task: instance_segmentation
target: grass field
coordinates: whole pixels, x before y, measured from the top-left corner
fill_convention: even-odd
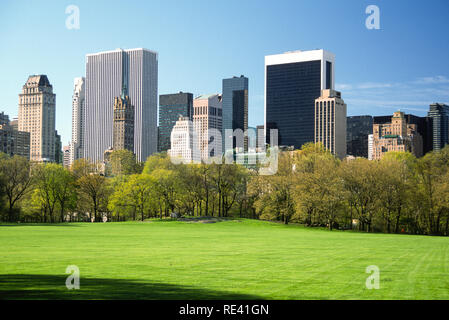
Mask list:
[[[214,223],[193,223],[165,221],[94,224],[0,225],[0,299],[449,299],[449,239],[440,237],[374,234],[309,229],[299,226],[289,226],[259,221],[237,220]],[[65,286],[67,265],[78,265],[81,275],[81,290],[67,290]],[[378,265],[380,273],[380,290],[367,290],[364,283],[369,275],[364,272],[368,265]]]

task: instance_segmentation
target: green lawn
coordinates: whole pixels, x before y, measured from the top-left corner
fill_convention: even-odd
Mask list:
[[[449,239],[440,237],[372,234],[320,230],[256,221],[244,220],[213,223],[160,222],[100,223],[40,225],[0,225],[0,299],[169,299],[449,299]],[[68,291],[65,286],[67,265],[78,265],[81,275],[81,289]],[[380,290],[367,290],[364,284],[368,275],[364,272],[368,265],[377,265],[381,270]]]

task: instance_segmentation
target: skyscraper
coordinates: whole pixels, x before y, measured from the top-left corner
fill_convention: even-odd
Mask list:
[[[245,133],[248,128],[248,78],[243,76],[238,77],[234,77],[227,79],[223,79],[222,84],[222,89],[223,99],[222,97],[223,115],[222,134],[223,140],[223,149],[225,152],[225,141],[226,137],[225,130],[230,129],[235,130],[240,129]],[[233,145],[232,149],[238,147],[238,143],[235,136],[233,138]],[[244,137],[244,144],[243,149],[247,150],[248,139]]]
[[[168,152],[171,158],[175,158],[179,160],[184,163],[190,163],[193,161],[198,162],[201,160],[199,150],[197,145],[198,141],[197,137],[194,133],[193,124],[192,120],[188,117],[180,116],[178,120],[172,130],[170,139],[171,143],[171,146]]]
[[[433,150],[438,151],[442,149],[447,144],[449,144],[449,105],[439,103],[435,103],[430,105],[428,116],[430,118],[432,118],[433,132]]]
[[[321,96],[315,100],[315,143],[320,142],[332,153],[341,159],[346,158],[346,120],[347,106],[341,98],[341,93],[334,90],[327,89],[322,91]]]
[[[84,141],[85,119],[85,77],[74,78],[74,90],[72,98],[72,140],[70,144],[70,156],[69,163],[70,165],[76,160],[84,157]]]
[[[28,132],[19,131],[11,124],[13,123],[9,121],[9,117],[2,112],[0,114],[0,151],[7,154],[11,156],[18,155],[29,159],[30,155],[30,133]]]
[[[69,168],[71,164],[70,160],[71,154],[71,146],[69,145],[65,146],[63,146],[63,166],[67,168]]]
[[[159,100],[159,135],[158,150],[159,152],[168,151],[171,145],[170,140],[172,130],[179,118],[180,117],[186,117],[193,121],[193,94],[180,92],[175,94],[170,94],[160,95]]]
[[[278,129],[279,146],[292,146],[299,149],[305,143],[314,141],[314,121],[315,101],[324,89],[334,89],[334,62],[335,58],[332,53],[322,50],[315,50],[311,51],[297,51],[265,57],[265,136],[269,144],[270,129]]]
[[[103,161],[104,151],[113,146],[113,112],[114,98],[120,95],[122,90],[122,82],[126,86],[128,95],[134,106],[134,152],[138,161],[145,161],[147,157],[157,151],[157,109],[158,67],[158,53],[141,48],[125,50],[120,49],[87,55],[86,68],[86,89],[85,144],[84,151],[85,157],[93,161]]]
[[[373,117],[369,115],[364,115],[362,116],[351,116],[347,117],[347,154],[356,157],[361,157],[368,158],[369,155],[368,150],[368,138],[373,132]]]
[[[28,79],[22,89],[22,93],[19,96],[19,110],[18,123],[19,131],[30,132],[30,160],[40,162],[55,162],[55,147],[55,104],[56,96],[53,92],[53,88],[46,75],[31,75]]]
[[[194,109],[193,119],[194,129],[198,137],[198,144],[200,151],[202,160],[206,160],[212,157],[222,156],[222,141],[221,137],[222,127],[222,96],[218,94],[213,94],[211,95],[203,95],[195,98],[193,103]]]
[[[115,98],[114,103],[114,109],[113,132],[113,150],[121,150],[125,149],[134,152],[134,107],[131,102],[129,96],[126,95],[126,91],[124,89],[121,96]]]

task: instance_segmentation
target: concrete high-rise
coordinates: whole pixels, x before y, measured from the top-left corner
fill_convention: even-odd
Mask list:
[[[221,137],[222,127],[222,96],[218,94],[213,94],[211,95],[203,95],[195,98],[193,102],[194,112],[193,117],[194,129],[198,137],[198,145],[202,161],[214,157],[222,156],[222,141]]]
[[[28,132],[18,131],[12,124],[9,120],[9,117],[2,112],[0,114],[0,151],[7,154],[11,156],[17,155],[29,159],[30,155],[30,133]]]
[[[72,140],[70,144],[70,156],[69,163],[70,165],[76,160],[84,157],[84,141],[85,119],[85,77],[74,78],[74,90],[72,98]]]
[[[449,144],[449,106],[445,104],[439,103],[435,103],[430,105],[429,111],[427,116],[432,119],[433,150],[438,151],[442,149],[447,144]]]
[[[22,93],[19,96],[19,104],[18,127],[19,131],[30,132],[30,160],[38,162],[55,162],[55,152],[56,154],[55,145],[55,108],[56,96],[53,92],[53,88],[46,75],[31,75],[28,79],[22,89]]]
[[[123,82],[126,87],[128,95],[134,106],[134,152],[138,161],[145,161],[147,157],[157,151],[157,106],[158,74],[158,53],[139,48],[124,50],[120,49],[86,55],[86,90],[85,94],[86,112],[84,151],[85,157],[94,162],[103,160],[104,152],[113,145],[113,113],[114,98],[121,95]]]
[[[315,99],[321,96],[321,91],[325,89],[334,89],[334,65],[335,58],[332,53],[322,50],[314,50],[310,51],[295,51],[265,57],[265,134],[268,144],[270,137],[270,129],[278,129],[279,146],[300,148],[303,144],[314,141]]]
[[[67,168],[69,168],[71,165],[71,158],[70,160],[71,154],[71,146],[69,145],[65,146],[63,146],[63,166]]]
[[[193,121],[193,93],[186,93],[180,92],[175,94],[168,94],[160,95],[159,100],[159,131],[158,135],[159,139],[158,144],[158,152],[168,151],[171,146],[170,139],[172,130],[179,119],[179,117],[186,117]]]
[[[240,146],[236,136],[226,136],[226,130],[230,130],[234,131],[240,129],[244,134],[248,129],[248,78],[243,76],[238,77],[234,77],[227,79],[223,79],[222,84],[222,96],[223,118],[222,129],[223,145],[223,151],[225,151],[225,138],[233,139],[232,149],[241,147],[247,152],[248,144],[248,140],[246,137],[242,140],[244,145]]]
[[[346,158],[346,121],[347,107],[342,98],[340,92],[333,90],[327,89],[322,91],[321,96],[315,100],[315,143],[321,142],[329,151],[341,159]]]
[[[180,116],[178,120],[175,124],[172,130],[170,139],[171,143],[171,148],[167,151],[171,158],[177,159],[183,163],[199,162],[201,160],[200,153],[198,147],[198,140],[196,135],[194,131],[193,124],[192,120],[188,117]]]

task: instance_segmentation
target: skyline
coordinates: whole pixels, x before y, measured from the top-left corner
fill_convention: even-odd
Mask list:
[[[449,44],[442,40],[449,25],[445,16],[449,9],[447,1],[432,1],[432,5],[399,1],[392,3],[381,1],[348,1],[344,5],[322,0],[305,2],[285,1],[275,2],[246,1],[235,8],[236,1],[221,3],[198,1],[187,3],[154,1],[148,2],[136,1],[128,4],[99,1],[92,3],[86,1],[30,2],[24,7],[20,1],[4,1],[1,5],[0,16],[3,27],[0,32],[5,48],[0,66],[6,76],[0,79],[3,94],[0,109],[12,118],[18,115],[18,94],[30,74],[46,74],[53,86],[56,97],[56,128],[62,137],[63,146],[71,139],[73,79],[86,75],[86,55],[118,48],[129,49],[142,47],[159,52],[159,95],[180,92],[192,92],[195,97],[201,94],[221,93],[222,79],[243,75],[249,78],[249,126],[263,125],[264,83],[264,56],[288,51],[321,48],[335,54],[335,83],[348,107],[348,115],[385,115],[400,110],[420,116],[426,115],[430,104],[436,102],[449,103],[449,63],[446,58]],[[379,5],[381,30],[368,30],[365,26],[365,8],[371,4]],[[80,8],[80,30],[68,30],[65,25],[66,18],[65,9],[72,4]],[[132,17],[123,25],[123,17]],[[187,24],[184,17],[190,17]]]

